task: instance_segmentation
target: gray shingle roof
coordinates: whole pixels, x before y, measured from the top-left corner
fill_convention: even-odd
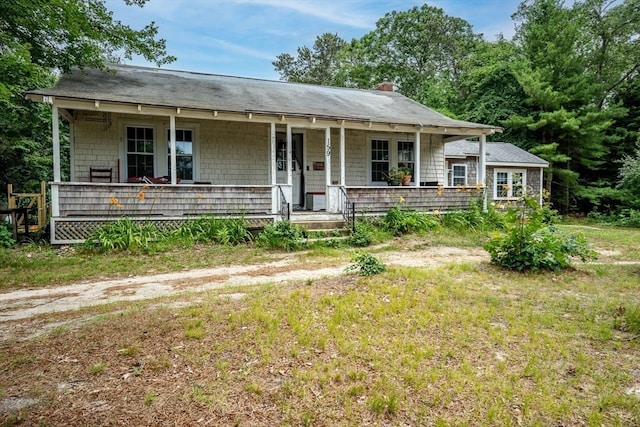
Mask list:
[[[522,164],[537,165],[541,167],[548,167],[549,165],[547,161],[512,144],[503,142],[486,142],[486,160],[487,164],[500,164],[517,166]],[[464,158],[470,156],[479,156],[479,141],[460,140],[451,142],[445,144],[445,157],[450,158]]]
[[[110,65],[112,73],[93,69],[77,70],[62,76],[53,88],[30,91],[30,94],[68,98],[173,107],[247,113],[263,113],[388,123],[474,129],[502,131],[496,127],[452,119],[410,99],[398,93],[370,90],[361,90],[274,81],[134,66]]]

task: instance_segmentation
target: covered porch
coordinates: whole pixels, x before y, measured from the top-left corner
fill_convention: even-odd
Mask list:
[[[91,69],[63,76],[54,88],[28,92],[28,99],[52,105],[54,169],[51,191],[52,200],[51,239],[53,243],[81,242],[98,224],[124,217],[174,224],[198,215],[241,216],[256,224],[289,218],[302,208],[353,218],[353,214],[380,215],[399,203],[407,209],[444,211],[466,207],[479,190],[447,188],[444,142],[461,137],[479,137],[482,151],[486,136],[500,130],[495,127],[453,120],[393,92],[353,90],[122,66],[115,66],[115,74]],[[387,187],[386,177],[394,167],[409,170],[411,177],[408,187]],[[60,119],[69,122],[70,152],[61,154]],[[62,156],[69,155],[70,181],[62,181]],[[484,180],[482,164],[477,177],[480,189]]]

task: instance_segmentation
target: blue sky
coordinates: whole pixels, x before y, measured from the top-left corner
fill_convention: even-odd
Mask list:
[[[336,33],[347,41],[358,38],[375,29],[375,22],[387,12],[407,10],[425,1],[399,0],[377,1],[361,0],[151,0],[142,8],[125,5],[123,0],[106,0],[107,7],[114,12],[114,18],[137,29],[154,20],[159,27],[159,35],[167,40],[168,52],[178,58],[176,62],[163,66],[166,68],[278,80],[279,76],[272,64],[278,54],[285,52],[295,55],[298,46],[312,46],[317,36],[325,32]],[[446,14],[466,19],[473,26],[475,33],[484,33],[486,40],[494,40],[499,33],[510,39],[514,32],[514,24],[510,17],[517,9],[520,0],[435,0],[426,2],[432,6],[443,8]],[[152,66],[139,57],[125,63]]]

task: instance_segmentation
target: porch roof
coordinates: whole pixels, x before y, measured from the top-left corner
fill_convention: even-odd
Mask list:
[[[53,88],[41,89],[26,92],[30,99],[42,101],[44,96],[90,101],[99,101],[126,104],[138,104],[162,107],[241,113],[291,116],[350,121],[444,128],[468,130],[475,134],[488,134],[502,131],[497,127],[452,119],[398,93],[387,91],[351,89],[191,72],[123,65],[109,65],[110,71],[93,69],[75,70],[62,76]]]

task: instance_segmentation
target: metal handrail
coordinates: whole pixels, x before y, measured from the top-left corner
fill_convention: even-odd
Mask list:
[[[347,193],[345,187],[341,186],[340,189],[342,197],[342,207],[341,211],[347,227],[353,231],[355,231],[355,202],[352,202]]]
[[[290,219],[290,203],[287,202],[285,197],[284,192],[281,186],[278,186],[279,191],[280,195],[280,215],[282,220],[285,221],[289,221]]]

